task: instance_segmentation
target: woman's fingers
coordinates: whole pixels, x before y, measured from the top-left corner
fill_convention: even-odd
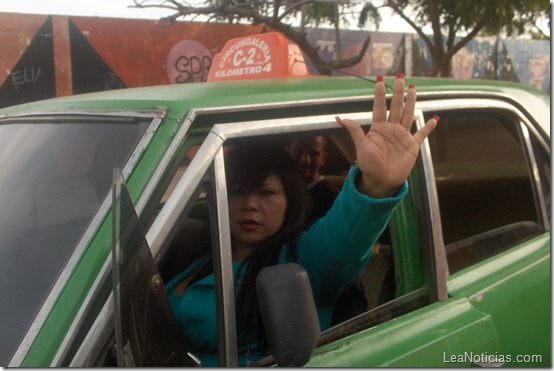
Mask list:
[[[396,78],[393,85],[393,92],[390,109],[389,117],[388,121],[391,123],[400,123],[402,116],[404,108],[405,84],[403,77],[403,75],[399,73]]]
[[[348,119],[342,119],[338,116],[336,116],[335,119],[337,123],[348,131],[355,146],[357,147],[359,143],[363,141],[365,137],[365,133],[363,129],[356,121]]]
[[[410,84],[406,93],[406,100],[403,111],[401,120],[400,122],[402,126],[408,130],[410,130],[413,123],[415,106],[416,100],[416,93],[414,85]]]
[[[393,86],[393,94],[391,102],[391,106],[388,119],[389,123],[400,124],[409,132],[413,124],[416,100],[416,93],[414,85],[411,83],[405,93],[405,83],[402,74],[398,74]],[[378,77],[374,92],[373,123],[387,123],[386,87],[383,82],[382,78]],[[335,117],[338,124],[347,129],[356,146],[361,143],[366,135],[363,129],[356,121],[348,119],[341,119],[339,116]],[[436,127],[439,117],[435,116],[425,124],[423,128],[416,132],[413,136],[414,139],[420,146]]]
[[[355,145],[359,143],[364,140],[365,134],[362,127],[354,120],[346,119],[342,119],[338,116],[335,117],[337,123],[348,131]],[[426,123],[423,128],[422,128],[413,135],[414,139],[420,146],[426,138],[430,135],[435,128],[440,118],[440,117],[436,115]]]
[[[374,98],[373,113],[372,118],[373,122],[385,122],[387,113],[386,94],[386,87],[383,82],[382,77],[378,77],[377,82],[374,89]]]
[[[414,140],[420,145],[422,144],[424,140],[428,137],[435,128],[439,120],[439,116],[435,115],[433,118],[428,121],[427,122],[424,126],[413,135]]]

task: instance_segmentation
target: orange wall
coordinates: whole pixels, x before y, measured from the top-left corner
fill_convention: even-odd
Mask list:
[[[170,27],[159,26],[155,20],[146,20],[88,17],[66,16],[54,15],[52,19],[52,28],[51,35],[40,35],[53,38],[55,83],[56,97],[73,94],[73,68],[71,58],[70,22],[75,25],[97,54],[127,87],[134,87],[165,84],[170,84],[166,69],[166,61],[171,48],[181,40],[194,40],[204,45],[209,51],[212,57],[220,50],[228,39],[259,33],[263,31],[262,26],[187,22],[178,22]],[[9,78],[19,82],[24,74],[13,69],[31,43],[37,32],[47,19],[48,15],[36,15],[9,13],[0,13],[0,86]],[[10,76],[14,71],[19,74]]]
[[[170,27],[157,26],[156,21],[144,20],[71,17],[72,20],[103,59],[123,81],[127,87],[166,84],[170,83],[167,76],[165,66],[167,57],[170,50],[175,44],[182,40],[194,40],[204,44],[214,56],[220,50],[228,39],[259,33],[263,30],[261,26],[250,26],[227,24],[179,22]]]
[[[10,74],[23,53],[30,43],[35,34],[47,18],[47,15],[35,15],[31,16],[27,15],[4,13],[0,13],[0,86]]]

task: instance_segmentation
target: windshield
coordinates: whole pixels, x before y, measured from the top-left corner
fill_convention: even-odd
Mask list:
[[[6,365],[22,339],[85,230],[111,186],[113,167],[122,167],[147,128],[149,121],[143,120],[94,118],[88,117],[43,122],[19,120],[0,124],[0,293],[0,364]]]

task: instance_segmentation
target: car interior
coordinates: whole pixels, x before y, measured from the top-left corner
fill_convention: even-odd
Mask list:
[[[338,324],[367,311],[395,298],[395,286],[394,267],[390,237],[387,229],[383,234],[373,250],[373,257],[354,284],[339,301],[336,307],[332,324]],[[198,196],[194,206],[182,222],[164,257],[160,261],[159,268],[162,278],[166,282],[181,271],[189,264],[207,252],[211,247],[210,228],[207,195],[209,191],[209,182],[205,182],[206,188],[201,189],[197,192]],[[319,172],[340,190],[349,170],[355,160],[355,153],[348,133],[342,130],[321,132],[327,137],[327,143],[328,159]],[[189,162],[191,158],[186,156],[162,199],[162,203],[165,201]],[[288,134],[272,138],[272,143],[279,143],[285,147],[292,140],[292,135]],[[190,149],[188,155],[193,155],[196,149]],[[240,142],[231,144],[240,146]],[[309,133],[314,136],[320,133]]]
[[[528,163],[522,147],[522,140],[517,129],[519,121],[506,113],[490,111],[452,111],[441,113],[441,123],[429,140],[434,164],[437,190],[440,206],[443,233],[450,273],[456,272],[543,232],[543,228],[540,224],[534,193],[531,183]]]

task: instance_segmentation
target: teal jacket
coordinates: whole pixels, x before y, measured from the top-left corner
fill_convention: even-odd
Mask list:
[[[298,255],[297,262],[307,271],[312,288],[322,331],[330,327],[335,303],[342,293],[350,287],[369,260],[373,246],[386,226],[395,208],[407,192],[407,182],[403,184],[393,198],[373,199],[359,192],[355,185],[358,168],[355,164],[350,171],[342,189],[328,213],[302,234],[298,241]],[[171,305],[189,347],[205,367],[217,366],[217,328],[214,274],[209,275],[189,286],[182,298],[172,290],[176,285],[206,262],[209,256],[196,261],[166,284]],[[256,353],[258,346],[254,344],[238,344],[239,364],[244,365],[269,355]],[[280,263],[288,263],[285,245],[280,254]],[[237,261],[233,265],[235,279],[242,261]],[[236,284],[239,291],[242,283],[240,277]]]

